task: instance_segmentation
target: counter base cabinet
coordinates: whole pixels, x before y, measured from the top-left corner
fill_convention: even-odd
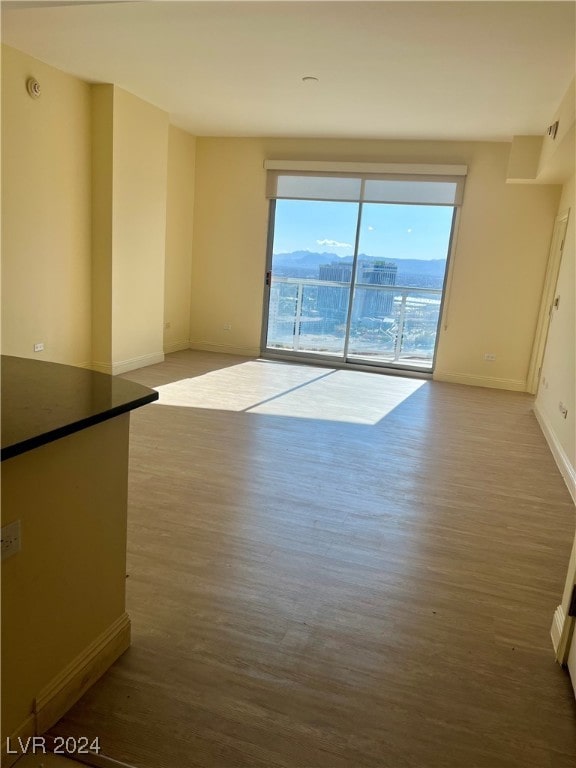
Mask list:
[[[2,561],[2,747],[6,749],[6,738],[40,734],[56,722],[130,644],[130,625],[125,609],[127,497],[129,414],[126,413],[2,462],[2,526],[20,519],[21,529],[21,551]],[[10,765],[10,756],[3,755],[2,765]]]

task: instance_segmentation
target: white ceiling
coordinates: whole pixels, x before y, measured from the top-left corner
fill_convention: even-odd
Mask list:
[[[112,82],[169,112],[173,123],[197,135],[242,136],[507,140],[514,134],[543,134],[575,72],[575,2],[273,2],[162,2],[80,3],[4,3],[2,11],[2,41],[89,82]],[[308,75],[319,77],[319,82],[301,82]]]

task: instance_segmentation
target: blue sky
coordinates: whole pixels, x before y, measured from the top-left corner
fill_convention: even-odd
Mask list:
[[[453,209],[445,206],[364,204],[359,248],[359,252],[373,256],[398,259],[446,259],[449,240]],[[286,253],[299,250],[336,253],[340,256],[353,255],[359,204],[335,202],[278,200],[276,205],[274,253]]]

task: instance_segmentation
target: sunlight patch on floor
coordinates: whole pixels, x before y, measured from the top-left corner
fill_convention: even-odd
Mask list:
[[[387,377],[374,374],[355,371],[337,370],[330,377],[310,382],[306,387],[286,392],[283,396],[258,405],[250,409],[251,413],[354,423],[372,425],[377,423],[427,382],[421,380]]]
[[[243,411],[257,414],[347,422],[374,425],[424,385],[424,380],[384,376],[363,372],[320,368],[261,360],[255,360],[156,387],[160,397],[156,405],[224,410],[239,412]]]
[[[277,397],[296,387],[300,387],[314,380],[332,373],[332,369],[322,369],[306,366],[279,364],[268,361],[255,360],[209,372],[199,376],[156,387],[160,397],[156,404],[174,406],[236,411],[245,411],[271,398]]]

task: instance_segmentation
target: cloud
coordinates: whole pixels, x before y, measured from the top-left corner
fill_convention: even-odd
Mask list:
[[[368,231],[374,231],[374,227],[370,226],[368,226]]]
[[[327,246],[338,248],[352,248],[352,244],[329,239],[316,240],[318,245],[322,245]]]

